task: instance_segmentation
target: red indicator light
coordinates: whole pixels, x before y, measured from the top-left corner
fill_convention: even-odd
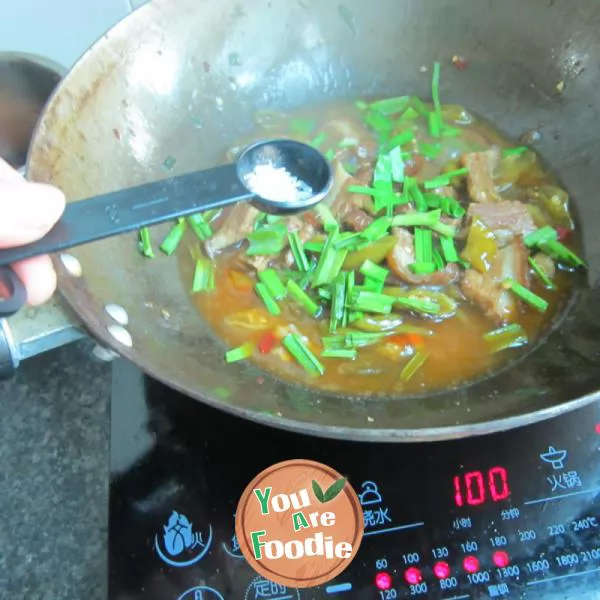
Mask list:
[[[436,562],[433,568],[434,574],[440,579],[447,579],[450,575],[450,567],[448,563],[444,562]]]
[[[385,572],[381,572],[376,575],[375,580],[375,584],[378,590],[387,590],[391,589],[392,585],[392,578],[390,574]]]
[[[411,567],[405,571],[405,580],[411,585],[416,585],[422,581],[422,574],[419,568]]]
[[[471,574],[475,573],[479,570],[480,566],[479,560],[474,556],[467,556],[463,562],[463,566],[466,572]]]
[[[500,568],[507,567],[510,563],[510,558],[507,552],[503,551],[495,551],[492,557],[493,562],[496,566]]]
[[[595,426],[595,432],[598,434],[600,434],[600,423],[597,423]]]

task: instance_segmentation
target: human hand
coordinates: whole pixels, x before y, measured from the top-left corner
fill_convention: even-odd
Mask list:
[[[20,246],[39,240],[47,234],[60,218],[65,208],[65,196],[61,191],[51,185],[29,182],[0,158],[0,248],[8,248]],[[56,288],[57,278],[51,260],[47,255],[24,260],[11,266],[26,287],[29,305],[36,306],[42,304],[51,298]]]

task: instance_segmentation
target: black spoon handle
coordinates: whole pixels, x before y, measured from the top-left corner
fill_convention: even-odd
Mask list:
[[[58,252],[74,247],[160,223],[187,216],[207,210],[250,199],[255,197],[241,184],[234,164],[204,170],[110,193],[68,204],[60,220],[48,234],[38,241],[19,247],[0,250],[0,267],[31,257]]]

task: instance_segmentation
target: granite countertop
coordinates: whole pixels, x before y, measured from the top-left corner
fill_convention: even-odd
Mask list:
[[[14,378],[0,383],[0,402],[2,409],[0,434],[0,599],[57,600],[105,600],[107,592],[107,554],[109,411],[111,380],[110,363],[101,362],[92,357],[93,342],[85,339],[22,362]]]

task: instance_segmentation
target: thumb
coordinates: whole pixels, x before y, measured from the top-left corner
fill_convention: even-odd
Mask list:
[[[39,240],[54,226],[61,216],[65,207],[65,195],[57,188],[47,184],[10,180],[0,180],[0,248],[6,248],[19,246]]]

